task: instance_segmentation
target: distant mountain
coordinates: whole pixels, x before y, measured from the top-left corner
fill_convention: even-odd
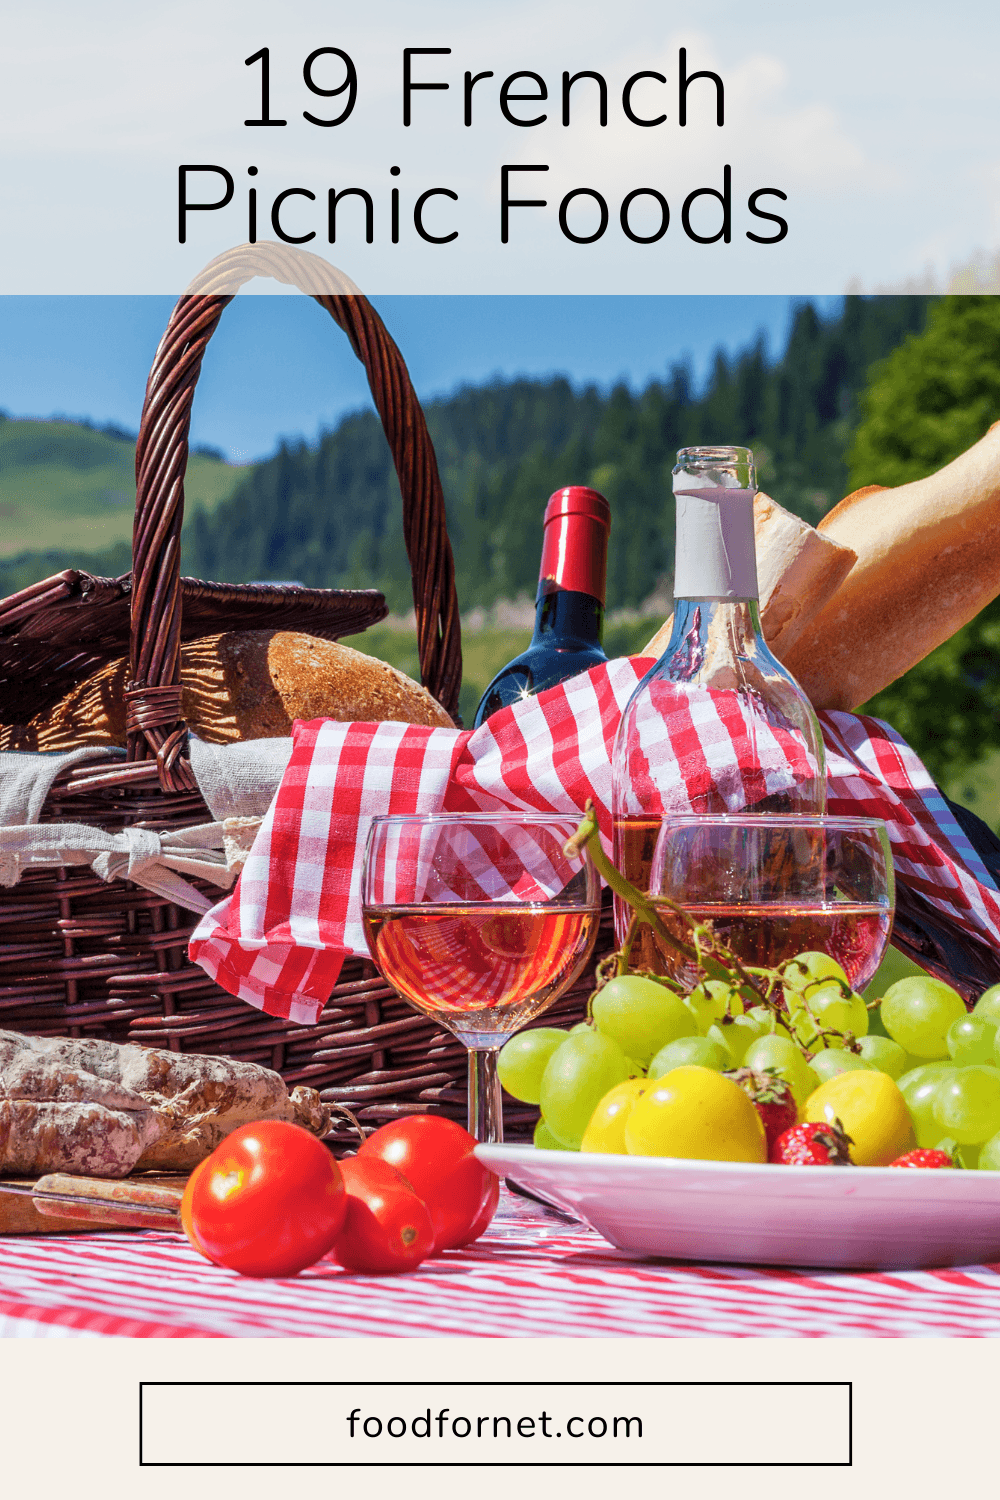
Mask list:
[[[97,553],[123,541],[130,543],[135,500],[134,462],[135,436],[115,426],[99,428],[67,420],[19,420],[0,416],[0,559],[10,559],[30,550]],[[191,455],[186,484],[188,503],[210,511],[231,494],[245,476],[245,469],[227,463],[217,450],[201,449]]]

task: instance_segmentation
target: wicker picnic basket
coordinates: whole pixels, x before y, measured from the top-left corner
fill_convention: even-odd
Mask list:
[[[44,806],[42,822],[89,824],[112,830],[139,822],[161,831],[211,820],[191,771],[180,709],[180,642],[198,635],[239,628],[300,630],[327,638],[356,633],[386,614],[381,593],[211,584],[179,577],[180,538],[191,404],[205,348],[236,288],[255,274],[270,275],[306,289],[344,331],[364,365],[398,472],[411,571],[423,684],[455,715],[462,668],[459,617],[441,485],[426,423],[399,351],[368,301],[323,261],[283,247],[263,244],[219,256],[175,307],[149,377],[136,453],[137,493],[132,574],[111,581],[68,570],[0,602],[0,689],[4,723],[24,723],[106,662],[130,649],[126,761],[78,761],[56,780]],[[84,866],[28,873],[13,888],[0,888],[0,1027],[40,1035],[94,1036],[192,1052],[222,1053],[277,1068],[290,1084],[307,1083],[372,1123],[416,1110],[442,1111],[464,1120],[466,1059],[463,1046],[397,997],[368,962],[349,959],[318,1026],[304,1026],[264,1015],[226,993],[186,957],[195,915],[128,881],[104,882]],[[579,1019],[589,985],[585,978],[557,1004],[555,1015]],[[529,1127],[535,1113],[514,1106],[506,1122],[514,1134]],[[216,901],[219,889],[202,883],[199,888]],[[606,917],[603,948],[611,941]]]

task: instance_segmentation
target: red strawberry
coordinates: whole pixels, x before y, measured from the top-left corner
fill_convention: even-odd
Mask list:
[[[769,1154],[769,1161],[774,1164],[797,1165],[851,1165],[849,1149],[852,1142],[838,1121],[831,1123],[806,1123],[797,1125],[785,1131],[775,1142]]]
[[[894,1167],[909,1168],[954,1168],[956,1163],[952,1156],[946,1152],[938,1149],[918,1148],[907,1153],[889,1164]]]
[[[743,1088],[752,1101],[765,1128],[768,1152],[772,1149],[778,1137],[795,1125],[798,1117],[797,1107],[790,1086],[777,1073],[770,1069],[758,1071],[748,1068],[740,1068],[727,1074]]]

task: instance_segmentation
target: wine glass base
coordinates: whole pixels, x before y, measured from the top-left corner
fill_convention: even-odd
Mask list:
[[[518,1233],[530,1226],[537,1227],[540,1220],[553,1232],[581,1223],[578,1219],[508,1179],[502,1179],[498,1206],[492,1222],[493,1226],[512,1233]]]

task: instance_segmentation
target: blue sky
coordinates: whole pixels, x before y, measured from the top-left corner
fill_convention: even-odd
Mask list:
[[[689,358],[698,379],[703,379],[718,346],[734,354],[763,332],[773,355],[782,352],[795,300],[779,296],[715,297],[388,297],[372,299],[406,358],[418,395],[425,400],[497,376],[566,374],[577,386],[593,381],[605,388],[622,378],[636,389],[666,374],[673,362]],[[269,455],[281,436],[309,439],[369,400],[364,373],[343,335],[311,299],[299,296],[249,296],[236,299],[227,309],[207,353],[195,401],[192,441],[217,446],[238,463]],[[62,297],[0,297],[0,408],[15,416],[42,417],[58,414],[137,429],[148,368],[174,302],[166,297]],[[824,315],[837,310],[840,298],[815,299]]]

